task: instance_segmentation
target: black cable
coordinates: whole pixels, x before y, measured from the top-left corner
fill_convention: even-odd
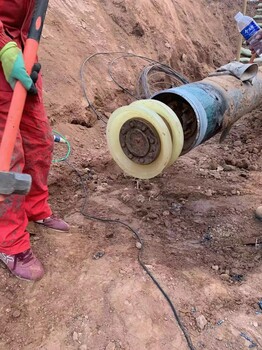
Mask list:
[[[111,78],[116,85],[122,90],[128,94],[133,98],[137,100],[142,98],[141,96],[148,98],[150,97],[150,90],[148,84],[148,75],[155,71],[162,72],[170,76],[174,77],[180,82],[184,84],[190,83],[189,81],[169,66],[156,60],[143,56],[131,53],[123,52],[119,52],[99,52],[91,55],[86,58],[83,62],[81,66],[80,72],[81,84],[84,95],[87,101],[89,106],[100,121],[101,119],[106,125],[107,121],[106,116],[99,113],[90,100],[88,96],[85,82],[84,73],[86,65],[91,59],[97,56],[120,55],[109,62],[108,69],[108,73]],[[114,76],[112,70],[114,64],[119,60],[125,58],[138,58],[143,60],[149,63],[149,66],[145,67],[142,71],[138,80],[138,85],[139,85],[138,92],[137,96],[130,91],[119,83]],[[142,90],[142,93],[139,91]]]
[[[190,350],[195,350],[195,349],[190,336],[182,322],[176,309],[170,298],[161,286],[157,280],[154,276],[146,266],[142,259],[143,252],[144,248],[144,243],[141,237],[138,232],[129,225],[121,220],[104,218],[99,217],[88,214],[85,211],[88,199],[88,193],[82,176],[78,170],[70,163],[66,160],[67,165],[72,168],[79,178],[82,186],[84,197],[84,201],[82,206],[80,212],[83,216],[91,220],[99,221],[105,223],[118,224],[126,228],[133,233],[135,237],[141,245],[141,249],[139,249],[138,256],[138,261],[141,266],[151,279],[160,291],[168,303],[172,310],[175,318],[185,338],[187,343]]]
[[[154,74],[159,73],[163,73],[166,75],[165,76],[169,77],[172,82],[171,87],[187,84],[189,83],[189,81],[173,69],[170,67],[166,65],[157,63],[154,63],[144,68],[141,73],[139,78],[138,83],[139,94],[140,98],[146,98],[146,99],[150,98],[153,94],[153,93],[150,88],[150,87],[149,78],[153,76]]]

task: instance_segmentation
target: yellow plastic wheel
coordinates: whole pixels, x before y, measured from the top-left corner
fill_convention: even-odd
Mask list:
[[[157,113],[164,120],[168,127],[171,134],[172,140],[173,145],[171,158],[168,166],[172,165],[177,160],[181,153],[183,148],[184,142],[184,135],[182,126],[179,119],[174,111],[169,107],[165,104],[161,102],[156,100],[147,99],[145,100],[134,101],[131,105],[140,106],[144,106]]]
[[[172,139],[168,128],[160,116],[155,112],[145,107],[130,105],[131,106],[122,107],[116,110],[110,117],[107,126],[107,141],[110,152],[114,160],[125,173],[131,176],[142,179],[150,179],[160,174],[165,168],[169,164],[172,153]]]

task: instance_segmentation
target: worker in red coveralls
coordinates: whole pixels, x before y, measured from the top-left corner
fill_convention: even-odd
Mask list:
[[[44,274],[43,266],[33,253],[30,247],[30,239],[29,234],[26,230],[28,221],[32,221],[49,228],[65,232],[69,230],[69,225],[61,219],[53,215],[47,201],[48,195],[47,180],[51,162],[53,146],[53,137],[43,105],[42,90],[42,81],[37,64],[31,78],[26,72],[22,52],[30,25],[35,2],[34,0],[0,0],[0,143],[3,134],[12,96],[12,91],[17,80],[21,82],[28,92],[27,98],[20,126],[20,131],[17,137],[11,165],[11,171],[30,174],[32,178],[32,187],[30,193],[26,196],[14,195],[6,197],[4,202],[0,202],[0,259],[15,276],[19,278],[32,281],[41,279]]]

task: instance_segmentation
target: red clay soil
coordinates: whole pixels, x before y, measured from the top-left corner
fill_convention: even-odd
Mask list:
[[[79,75],[80,66],[84,58],[96,52],[128,51],[162,61],[170,65],[191,80],[199,79],[215,68],[235,58],[237,34],[232,16],[241,8],[241,1],[142,0],[86,1],[71,1],[51,0],[42,42],[40,55],[45,82],[45,102],[53,127],[67,137],[73,148],[69,161],[80,173],[87,190],[86,212],[92,215],[123,220],[139,231],[145,243],[144,261],[174,303],[196,349],[219,350],[246,350],[253,343],[241,336],[242,332],[255,342],[260,350],[262,346],[262,313],[257,302],[262,299],[262,223],[254,218],[254,209],[262,202],[261,176],[262,122],[260,109],[238,121],[222,145],[218,136],[183,157],[172,167],[156,178],[149,181],[138,181],[124,175],[112,160],[107,149],[104,124],[92,114],[82,94]],[[33,249],[45,265],[46,275],[41,282],[28,283],[13,278],[4,267],[0,269],[0,349],[17,350],[63,350],[67,349],[94,350],[184,350],[189,349],[165,299],[138,263],[136,241],[130,231],[118,225],[89,220],[79,213],[85,196],[79,177],[72,168],[65,163],[53,164],[50,176],[50,202],[55,212],[64,217],[72,226],[70,234],[54,233],[30,224]],[[98,57],[88,67],[85,79],[90,98],[99,110],[108,116],[115,109],[130,102],[130,98],[114,85],[107,73],[107,59]],[[123,62],[115,68],[115,73],[124,86],[133,89],[139,68],[137,60]],[[58,144],[55,148],[55,156],[64,154],[66,146]]]

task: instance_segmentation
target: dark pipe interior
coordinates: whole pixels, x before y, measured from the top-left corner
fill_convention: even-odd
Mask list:
[[[173,93],[164,92],[166,93],[161,93],[153,98],[164,103],[168,106],[175,112],[181,123],[183,129],[184,135],[184,146],[182,151],[182,155],[188,152],[192,147],[195,142],[198,132],[198,123],[196,115],[194,110],[190,104],[186,100],[180,96]]]

